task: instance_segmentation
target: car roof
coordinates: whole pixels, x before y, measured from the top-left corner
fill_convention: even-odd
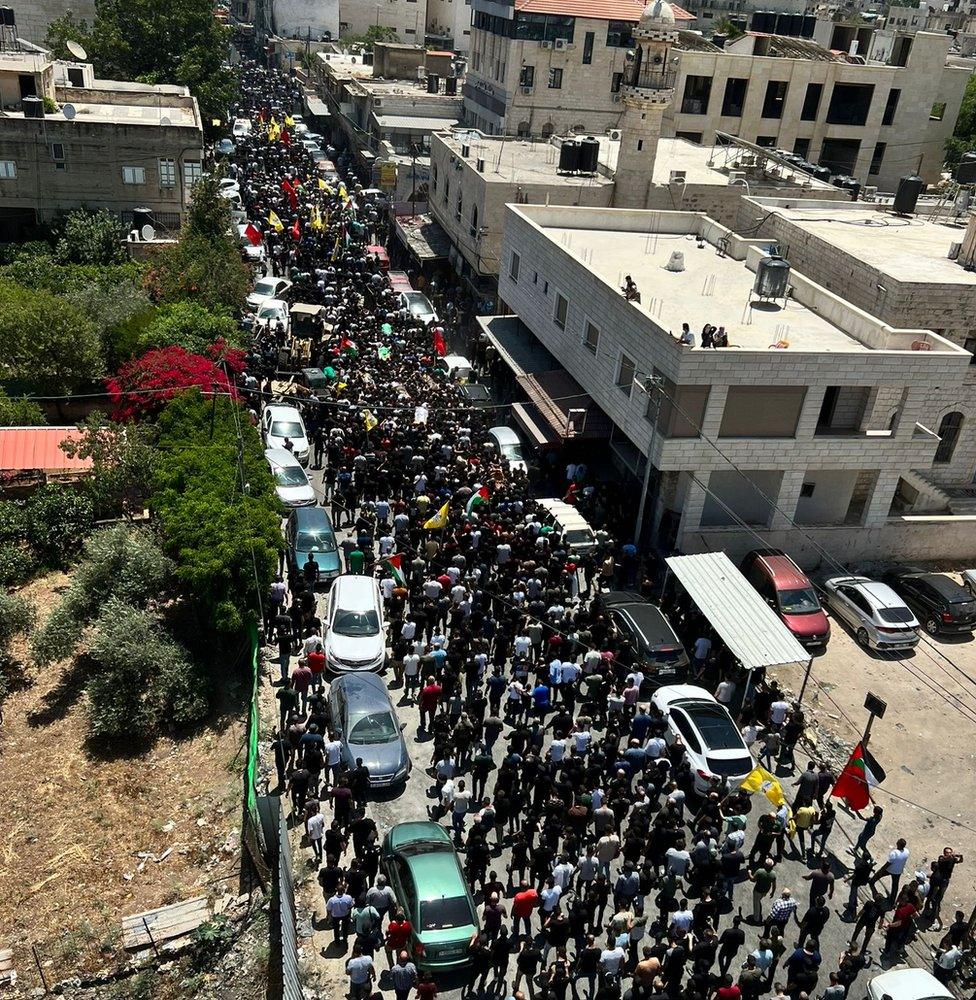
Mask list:
[[[295,407],[283,404],[269,404],[265,406],[265,412],[270,412],[273,418],[296,418],[301,419],[300,411]]]
[[[440,360],[449,366],[460,367],[471,367],[471,363],[465,356],[457,354],[448,354],[443,356],[442,356]]]
[[[440,824],[427,821],[411,821],[397,824],[392,827],[388,835],[391,848],[399,848],[416,842],[433,841],[440,841],[450,844],[450,836]]]
[[[392,707],[388,690],[383,680],[377,675],[371,672],[356,672],[341,675],[331,681],[330,692],[345,692],[348,707],[352,710],[359,708],[367,709],[376,709],[382,705]]]
[[[261,303],[260,309],[263,310],[272,308],[288,310],[288,303],[284,300],[276,298],[269,298]]]
[[[463,395],[471,402],[481,402],[490,400],[490,390],[485,386],[478,383],[474,383],[468,382],[460,387]]]
[[[892,969],[872,978],[868,983],[872,994],[879,997],[888,994],[895,1000],[925,1000],[925,998],[949,998],[953,996],[950,990],[944,986],[928,971],[915,968]]]
[[[292,451],[281,447],[266,448],[265,453],[266,460],[275,465],[281,467],[301,466],[301,464]]]
[[[296,508],[291,512],[290,517],[294,519],[296,526],[301,529],[315,527],[325,526],[332,530],[332,524],[328,514],[324,508],[315,506]]]
[[[512,428],[502,425],[489,428],[488,434],[498,441],[506,444],[510,443],[515,444],[520,443],[519,436]]]
[[[611,606],[627,614],[638,628],[644,640],[651,646],[670,644],[681,645],[680,641],[667,619],[657,606],[647,601],[623,602]]]
[[[782,553],[776,554],[760,554],[756,559],[764,565],[772,581],[777,588],[799,589],[810,586],[810,581],[799,569],[789,556]]]
[[[406,860],[412,874],[419,901],[424,902],[468,895],[468,888],[460,871],[453,851],[444,850],[409,855]]]
[[[716,700],[709,691],[699,686],[688,684],[677,684],[660,686],[654,693],[651,699],[660,706],[679,705],[690,701],[712,703],[717,704]]]
[[[347,610],[367,610],[377,607],[377,585],[374,578],[355,574],[344,574],[335,579],[332,588],[332,595],[334,600],[338,605]]]

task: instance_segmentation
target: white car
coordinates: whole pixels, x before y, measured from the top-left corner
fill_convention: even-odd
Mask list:
[[[712,777],[726,778],[730,785],[738,785],[754,768],[755,762],[739,731],[728,712],[706,689],[687,684],[661,686],[652,696],[652,702],[667,718],[666,742],[670,745],[680,736],[686,748],[686,758],[694,779],[695,791],[702,795],[710,790]]]
[[[286,438],[291,444],[293,453],[303,467],[309,464],[310,445],[302,417],[298,410],[294,407],[286,405],[269,404],[263,410],[261,422],[261,433],[266,448],[285,448]]]
[[[876,649],[910,649],[918,644],[920,624],[912,611],[891,587],[884,583],[860,576],[831,577],[823,583],[828,606],[834,616],[844,621],[854,632],[859,646]]]
[[[496,426],[489,429],[488,436],[498,452],[503,462],[507,464],[509,471],[514,473],[516,471],[527,472],[528,468],[522,452],[522,443],[515,431],[506,426]]]
[[[884,972],[869,980],[867,988],[867,1000],[879,1000],[886,995],[893,1000],[952,1000],[954,994],[926,970],[915,968],[900,968]]]
[[[976,597],[976,569],[967,569],[962,572],[962,584],[975,599]]]
[[[267,254],[265,246],[262,242],[255,246],[246,235],[249,223],[245,222],[236,224],[238,240],[242,250],[249,261],[253,263],[262,263],[267,259]]]
[[[246,302],[248,307],[255,310],[269,300],[282,300],[287,292],[292,286],[292,282],[284,278],[270,276],[258,279],[255,283],[252,291],[247,297]]]
[[[226,191],[238,194],[240,193],[240,185],[238,181],[229,177],[225,177],[220,179],[218,183],[220,192]]]
[[[278,322],[282,324],[287,334],[290,327],[290,313],[288,303],[282,300],[272,298],[264,300],[256,311],[255,321],[257,326],[269,327]]]
[[[461,355],[449,355],[438,358],[436,367],[445,373],[450,380],[464,384],[471,380],[473,373],[471,362],[465,357]]]
[[[287,508],[313,506],[317,503],[314,490],[307,473],[294,453],[284,448],[271,447],[266,449],[265,456],[275,483],[276,492],[281,504]]]
[[[325,619],[326,625],[325,652],[327,669],[335,673],[362,671],[381,671],[385,663],[386,644],[381,593],[374,577],[344,574],[336,578],[329,592]]]
[[[400,292],[399,299],[400,308],[407,311],[416,319],[425,324],[432,322],[438,322],[439,318],[428,298],[422,292],[414,291]]]
[[[245,118],[236,118],[233,124],[232,133],[235,138],[247,135],[252,131],[252,125],[251,121]]]

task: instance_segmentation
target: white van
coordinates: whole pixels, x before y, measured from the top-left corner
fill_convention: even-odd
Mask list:
[[[514,430],[506,426],[496,426],[489,429],[488,435],[503,462],[507,464],[509,472],[521,471],[526,473],[528,469],[522,450],[522,442]]]
[[[596,548],[597,542],[593,529],[577,509],[561,500],[553,498],[545,498],[536,501],[542,513],[542,521],[559,531],[567,548],[574,554],[582,554]]]
[[[344,574],[336,578],[327,598],[325,650],[327,669],[335,674],[362,671],[380,672],[385,665],[386,647],[382,598],[377,580],[369,576]]]

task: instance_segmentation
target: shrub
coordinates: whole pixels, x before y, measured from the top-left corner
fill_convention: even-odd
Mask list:
[[[10,397],[0,389],[0,426],[4,427],[23,426],[41,426],[46,425],[47,421],[39,405],[25,397]]]
[[[5,657],[8,652],[10,642],[17,634],[29,634],[33,628],[35,620],[35,609],[32,603],[22,596],[9,593],[0,592],[0,658]]]
[[[91,531],[94,521],[92,502],[83,492],[59,485],[49,485],[36,490],[24,505],[25,535],[41,564],[50,568],[64,568],[71,564],[79,552],[84,539]]]
[[[238,322],[223,309],[212,311],[194,302],[179,302],[160,306],[139,336],[139,344],[142,351],[178,346],[189,352],[204,355],[215,343],[222,342],[232,347],[243,347],[243,339]]]
[[[124,263],[128,258],[125,246],[127,227],[118,217],[105,210],[93,212],[82,209],[72,212],[64,219],[59,237],[55,246],[55,258],[62,263],[102,265]]]
[[[37,570],[38,564],[33,552],[21,545],[11,544],[0,544],[0,587],[8,587],[20,584],[29,579]]]

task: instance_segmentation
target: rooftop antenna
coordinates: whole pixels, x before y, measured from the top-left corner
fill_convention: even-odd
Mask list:
[[[65,119],[71,121],[76,117],[76,108],[71,104],[69,103],[62,106],[61,110]]]
[[[73,40],[68,40],[66,43],[66,48],[70,54],[80,61],[88,61],[88,55],[84,47],[79,43]]]

